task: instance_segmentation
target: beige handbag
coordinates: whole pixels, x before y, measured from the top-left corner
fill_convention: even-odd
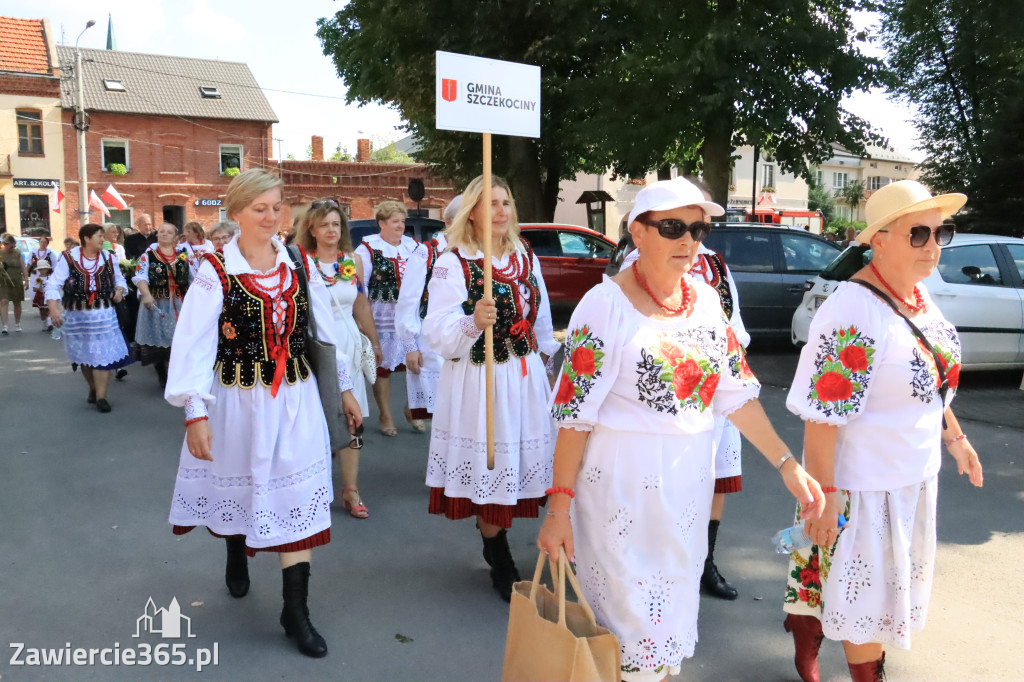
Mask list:
[[[508,631],[502,677],[503,682],[549,681],[570,682],[617,682],[621,679],[619,642],[611,632],[597,624],[592,610],[585,600],[565,553],[561,547],[557,566],[552,558],[550,568],[557,593],[540,584],[545,555],[540,554],[532,581],[519,582],[514,585],[511,599]],[[578,603],[566,601],[565,586],[567,578],[578,598]]]

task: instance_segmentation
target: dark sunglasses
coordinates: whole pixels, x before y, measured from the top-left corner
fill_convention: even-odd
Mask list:
[[[353,436],[348,447],[354,450],[362,449],[364,445],[364,441],[363,436],[364,428],[362,424],[356,427],[352,436]]]
[[[700,242],[708,235],[711,230],[711,224],[704,221],[695,221],[688,224],[683,221],[676,219],[665,219],[657,221],[647,219],[641,217],[636,220],[648,226],[657,228],[658,232],[663,238],[675,240],[680,238],[689,231],[694,242]]]
[[[942,224],[933,231],[930,227],[923,225],[919,225],[913,226],[910,230],[910,242],[911,246],[917,248],[922,247],[927,243],[930,236],[934,235],[935,242],[942,247],[950,244],[955,234],[955,226],[947,224]],[[880,232],[889,232],[889,230],[877,230]]]
[[[338,209],[340,208],[338,202],[332,199],[323,199],[311,203],[311,209],[318,209],[326,207]]]

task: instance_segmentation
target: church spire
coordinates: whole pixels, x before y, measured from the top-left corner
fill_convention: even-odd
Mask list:
[[[116,39],[114,35],[112,20],[112,14],[108,14],[108,26],[106,44],[106,50],[117,50],[117,46]]]

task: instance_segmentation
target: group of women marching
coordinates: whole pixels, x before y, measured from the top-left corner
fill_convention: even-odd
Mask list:
[[[540,261],[520,234],[511,189],[494,177],[488,206],[482,177],[473,180],[445,212],[447,230],[419,244],[405,234],[405,208],[394,201],[378,206],[379,232],[353,247],[342,208],[334,200],[315,201],[302,219],[292,248],[275,239],[284,200],[280,178],[263,170],[246,170],[230,183],[225,204],[240,232],[191,260],[179,254],[169,226],[140,260],[133,280],[142,295],[136,341],[166,382],[165,398],[184,409],[185,436],[169,515],[175,534],[203,526],[226,543],[225,583],[234,597],[249,590],[248,558],[265,551],[279,554],[283,584],[282,628],[306,656],[326,656],[328,643],[311,624],[308,596],[312,550],[331,541],[332,457],[340,459],[343,508],[359,519],[370,515],[357,485],[363,420],[370,415],[366,383],[372,384],[384,437],[398,433],[390,408],[390,374],[407,371],[406,418],[415,432],[431,427],[425,461],[428,513],[476,521],[493,588],[507,601],[519,576],[506,536],[515,519],[545,515],[536,544],[541,551],[574,557],[585,597],[622,646],[622,680],[665,680],[695,651],[700,590],[735,599],[712,559],[722,503],[714,495],[739,490],[739,432],[770,462],[793,497],[814,546],[793,552],[784,608],[801,679],[818,680],[817,653],[823,637],[842,641],[854,680],[880,679],[885,644],[907,649],[926,617],[935,555],[935,481],[943,442],[974,485],[982,483],[981,464],[949,408],[959,375],[958,337],[920,285],[953,235],[945,220],[964,203],[961,195],[932,196],[916,182],[897,182],[875,193],[868,203],[869,226],[858,238],[873,248],[874,260],[819,309],[786,405],[806,422],[803,467],[776,433],[758,399],[760,386],[746,362],[738,300],[724,261],[701,243],[724,210],[684,178],[653,183],[638,193],[627,224],[638,249],[621,272],[588,291],[571,317],[560,364]],[[82,366],[94,401],[105,410],[108,372],[129,360],[112,307],[126,292],[117,262],[102,252],[100,226],[84,226],[81,245],[59,259],[47,290],[51,320],[64,327],[68,358]],[[336,383],[351,441],[334,453],[317,381]],[[492,329],[495,395],[493,467],[488,467],[485,330]],[[334,350],[338,374],[314,376],[310,328]],[[491,253],[492,289],[484,290],[485,253]],[[490,217],[490,244],[482,226]]]

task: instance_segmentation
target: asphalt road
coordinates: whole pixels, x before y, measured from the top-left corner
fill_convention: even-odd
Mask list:
[[[36,330],[0,339],[0,639],[6,652],[0,659],[2,681],[105,679],[316,680],[497,680],[500,676],[508,608],[491,590],[473,521],[452,522],[426,514],[427,492],[423,482],[428,437],[404,428],[394,440],[379,436],[374,415],[369,419],[360,488],[373,516],[367,521],[354,520],[335,505],[332,544],[315,552],[311,584],[311,618],[330,645],[329,657],[315,661],[299,655],[279,627],[280,575],[274,556],[260,556],[250,562],[252,589],[245,599],[231,599],[223,583],[224,545],[203,532],[172,536],[167,515],[183,430],[181,412],[162,401],[152,370],[133,367],[127,381],[111,387],[112,414],[101,415],[85,402],[86,383],[65,364],[60,346]],[[940,479],[938,568],[928,625],[909,652],[889,651],[889,680],[1024,680],[1021,576],[1024,563],[1021,504],[1024,487],[1024,397],[1014,377],[966,379],[958,403],[988,419],[964,422],[985,464],[985,488],[976,491],[946,462]],[[791,519],[792,505],[770,465],[747,449],[743,493],[730,497],[719,537],[718,564],[742,594],[735,603],[703,599],[697,656],[683,664],[682,680],[794,680],[792,644],[782,628],[781,600],[786,559],[771,552],[767,539]],[[197,673],[194,665],[174,666],[23,666],[10,664],[16,642],[28,648],[141,649],[163,643],[183,643],[184,660],[216,648],[218,662]],[[796,358],[791,348],[755,347],[750,363],[764,378],[763,404],[787,441],[798,449],[802,426],[784,410],[786,375]],[[159,609],[177,600],[195,638],[162,639],[154,633],[133,637],[150,597]],[[513,551],[524,573],[534,564],[537,521],[518,522],[510,535]],[[822,679],[848,679],[840,646],[827,642],[822,653]],[[395,387],[395,406],[400,409],[404,386],[400,378]]]

